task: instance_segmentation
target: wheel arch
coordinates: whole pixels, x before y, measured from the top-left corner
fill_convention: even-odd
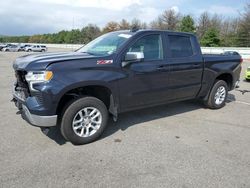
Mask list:
[[[90,84],[88,85],[83,85],[75,87],[71,87],[66,90],[60,95],[58,104],[56,110],[56,114],[59,115],[62,113],[65,106],[71,102],[69,101],[75,100],[80,97],[85,96],[90,96],[95,97],[102,101],[105,105],[110,113],[117,119],[118,103],[114,93],[113,89],[112,89],[106,85],[102,84]]]
[[[228,86],[228,89],[229,91],[233,89],[233,78],[232,73],[226,72],[222,73],[221,73],[216,76],[215,77],[212,83],[209,88],[208,92],[207,93],[203,99],[205,101],[207,100],[214,85],[217,80],[222,80],[226,82]]]
[[[217,80],[222,80],[226,82],[228,86],[228,89],[231,90],[233,89],[233,75],[231,73],[225,72],[227,73],[223,73],[219,75],[216,77],[214,82]]]

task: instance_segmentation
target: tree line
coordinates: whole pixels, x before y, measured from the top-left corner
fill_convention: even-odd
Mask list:
[[[198,38],[202,46],[213,47],[222,46],[233,47],[250,47],[250,3],[247,3],[244,10],[237,18],[226,18],[217,14],[209,14],[208,12],[204,12],[196,19],[191,15],[185,15],[176,12],[172,9],[166,10],[150,23],[143,22],[138,19],[134,19],[130,22],[123,18],[120,22],[111,21],[106,24],[103,28],[101,28],[93,24],[89,24],[80,29],[73,29],[70,31],[63,30],[57,33],[49,34],[44,34],[28,36],[0,36],[0,42],[32,43],[54,43],[85,44],[104,33],[120,30],[135,29],[156,29],[177,31],[194,33]]]

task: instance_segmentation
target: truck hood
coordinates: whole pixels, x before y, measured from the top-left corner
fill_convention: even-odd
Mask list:
[[[72,52],[59,52],[55,53],[47,53],[33,54],[22,56],[16,59],[13,64],[13,68],[16,70],[37,70],[46,69],[46,67],[52,63],[60,62],[64,61],[82,59],[97,58],[99,57],[100,59],[100,56],[94,56],[86,53]]]

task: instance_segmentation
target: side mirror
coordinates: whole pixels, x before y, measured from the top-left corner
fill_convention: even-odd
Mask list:
[[[141,62],[144,58],[144,53],[142,52],[127,52],[127,53],[125,57],[124,62],[122,62],[122,67],[124,67],[132,63],[137,62]]]

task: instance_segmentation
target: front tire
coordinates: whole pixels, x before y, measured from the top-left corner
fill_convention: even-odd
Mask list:
[[[94,141],[101,136],[107,124],[108,118],[108,112],[106,107],[104,103],[98,99],[94,97],[82,97],[72,102],[67,108],[63,114],[61,122],[61,132],[64,138],[77,145],[86,144]]]
[[[214,109],[219,109],[225,106],[226,101],[228,93],[228,86],[226,82],[222,80],[216,80],[212,89],[210,93],[207,101],[205,101],[205,105],[209,108]]]

